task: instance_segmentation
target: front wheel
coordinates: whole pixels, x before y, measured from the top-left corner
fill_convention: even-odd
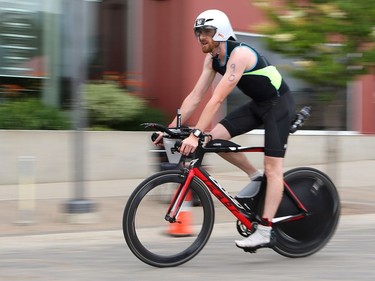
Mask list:
[[[190,190],[183,203],[177,218],[177,222],[170,223],[164,219],[166,215],[171,201],[179,187],[185,179],[181,171],[163,171],[152,176],[141,183],[134,191],[129,198],[126,205],[123,216],[123,230],[125,241],[134,255],[147,264],[158,267],[170,267],[179,265],[185,263],[199,253],[207,242],[213,229],[214,221],[214,206],[210,195],[204,183],[197,178],[193,178],[189,187]],[[199,206],[193,207],[192,198],[199,200]]]
[[[340,212],[340,203],[338,193],[335,186],[328,176],[318,170],[311,168],[297,168],[284,173],[284,182],[288,185],[308,211],[308,216],[301,219],[278,223],[274,225],[274,229],[276,236],[276,243],[274,250],[282,255],[293,258],[304,257],[313,254],[326,245],[334,233],[338,223]],[[299,211],[295,204],[285,192],[276,216],[280,217],[297,214]]]

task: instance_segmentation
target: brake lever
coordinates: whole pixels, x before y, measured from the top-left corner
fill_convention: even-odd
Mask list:
[[[182,141],[180,140],[179,140],[175,142],[174,147],[171,148],[171,152],[173,153],[178,152],[179,154],[179,151],[182,145]]]

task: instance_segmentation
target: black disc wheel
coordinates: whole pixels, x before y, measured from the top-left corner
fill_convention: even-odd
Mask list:
[[[129,198],[126,205],[123,216],[123,231],[125,240],[131,251],[142,261],[150,265],[158,267],[170,267],[179,265],[188,261],[200,252],[208,240],[212,231],[214,222],[214,206],[210,195],[205,185],[197,178],[194,177],[189,187],[189,192],[184,201],[175,222],[171,223],[165,219],[171,201],[180,185],[185,180],[181,171],[165,171],[156,174],[143,181],[134,191]],[[194,200],[199,200],[199,204],[194,206]]]
[[[338,194],[335,186],[328,176],[318,170],[311,168],[297,168],[284,173],[284,180],[308,211],[308,215],[301,219],[277,223],[274,224],[274,229],[276,236],[276,245],[273,249],[280,254],[289,257],[295,258],[308,256],[316,252],[326,245],[334,233],[338,223],[340,212],[340,203]],[[277,213],[276,217],[285,217],[289,215],[294,215],[300,212],[296,205],[285,190],[283,198]]]

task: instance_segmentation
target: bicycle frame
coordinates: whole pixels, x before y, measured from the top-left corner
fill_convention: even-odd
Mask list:
[[[169,208],[165,217],[166,220],[172,223],[178,221],[176,220],[182,204],[189,191],[189,186],[194,177],[196,177],[202,181],[213,195],[244,225],[249,229],[252,229],[252,222],[250,219],[250,213],[234,198],[207,172],[201,164],[205,153],[210,152],[264,152],[264,147],[242,147],[233,143],[235,146],[215,147],[203,147],[199,146],[195,154],[196,157],[191,161],[189,167],[184,170],[186,180],[181,184],[172,200]],[[302,219],[308,215],[308,211],[285,181],[284,182],[284,190],[288,195],[292,201],[300,211],[298,214],[273,219],[273,223],[279,223],[287,221]]]

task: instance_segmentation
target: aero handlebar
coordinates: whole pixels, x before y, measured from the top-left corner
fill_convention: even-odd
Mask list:
[[[155,123],[144,123],[140,125],[146,128],[152,128],[160,131],[166,134],[168,134],[163,137],[178,139],[184,139],[189,136],[191,132],[191,128],[181,126],[181,116],[179,110],[177,116],[178,124],[176,128],[169,128],[161,124]],[[295,118],[292,123],[289,132],[292,134],[296,132],[299,128],[303,126],[304,122],[311,116],[311,107],[305,106],[297,113]],[[155,141],[159,134],[154,132],[151,137],[152,141]],[[203,138],[208,135],[202,135]]]

